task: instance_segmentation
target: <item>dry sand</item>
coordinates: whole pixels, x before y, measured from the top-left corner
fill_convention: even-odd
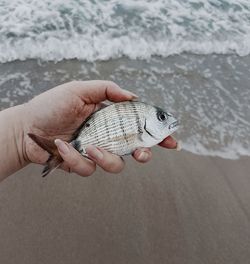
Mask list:
[[[168,151],[158,148],[154,152],[154,158],[149,164],[141,165],[128,158],[126,170],[121,175],[112,175],[99,171],[92,177],[84,178],[59,171],[46,178],[40,177],[41,166],[30,166],[0,183],[0,211],[1,215],[0,236],[0,263],[8,264],[17,263],[21,264],[90,263],[142,264],[153,263],[212,263],[249,263],[250,255],[250,157],[234,161],[194,155],[184,151],[180,152]]]

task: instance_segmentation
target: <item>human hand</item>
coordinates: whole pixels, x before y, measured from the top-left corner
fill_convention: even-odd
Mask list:
[[[83,157],[67,142],[71,139],[72,135],[76,130],[89,115],[101,107],[101,103],[105,100],[116,102],[131,100],[137,97],[130,92],[122,89],[112,82],[108,81],[88,81],[84,82],[74,81],[56,87],[34,98],[23,107],[25,119],[24,126],[23,138],[22,142],[24,159],[28,162],[43,164],[46,162],[49,156],[47,152],[41,148],[32,140],[26,134],[31,132],[37,135],[51,139],[57,139],[55,142],[59,152],[64,161],[60,167],[66,171],[75,172],[82,176],[87,176],[92,174],[95,170],[97,164],[106,171],[116,173],[121,171],[124,166],[124,161],[118,156],[93,146],[88,146],[86,150],[91,160]],[[133,157],[140,162],[146,162],[150,160],[152,155],[149,148],[138,149],[133,153]],[[160,145],[167,148],[176,148],[177,142],[171,137],[167,137]]]

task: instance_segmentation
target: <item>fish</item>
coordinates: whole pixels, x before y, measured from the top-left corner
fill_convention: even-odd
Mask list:
[[[146,147],[151,147],[163,141],[168,136],[177,130],[179,126],[179,121],[170,113],[156,106],[138,101],[126,101],[124,102],[114,103],[103,108],[95,112],[88,117],[75,132],[72,136],[72,139],[69,143],[83,156],[88,158],[88,156],[85,149],[87,145],[94,145],[119,156],[129,155],[139,148]],[[49,152],[50,156],[46,164],[42,173],[43,177],[47,175],[60,165],[63,161],[53,141],[47,139],[31,133],[28,133],[29,137],[45,150]]]

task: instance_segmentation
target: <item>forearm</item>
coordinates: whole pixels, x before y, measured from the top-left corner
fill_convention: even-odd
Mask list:
[[[24,123],[25,115],[23,110],[25,105],[20,105],[1,111],[0,114],[0,173],[0,181],[2,180],[16,171],[27,165],[28,161],[25,161],[23,150],[24,130]]]

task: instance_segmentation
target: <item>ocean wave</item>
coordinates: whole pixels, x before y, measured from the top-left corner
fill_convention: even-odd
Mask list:
[[[156,41],[152,40],[148,41],[145,39],[127,36],[114,39],[110,39],[104,36],[101,36],[90,39],[86,39],[86,37],[77,37],[67,40],[62,40],[54,38],[53,37],[43,41],[42,43],[29,39],[18,41],[14,43],[9,42],[0,44],[0,62],[4,63],[15,60],[40,59],[47,61],[59,61],[65,59],[74,59],[85,60],[91,62],[98,60],[103,60],[116,59],[125,56],[129,57],[131,59],[149,59],[153,56],[159,56],[166,57],[177,54],[186,53],[206,55],[207,54],[237,54],[241,56],[249,55],[250,51],[250,35],[249,39],[234,41],[226,41],[222,42],[218,41],[213,41],[200,43],[189,41],[172,41],[168,40]]]
[[[147,0],[141,0],[135,1],[129,0],[125,2],[120,0],[96,1],[71,0],[65,1],[60,0],[50,1],[15,0],[9,1],[3,0],[0,5],[0,62],[4,62],[37,58],[37,59],[57,61],[75,58],[88,61],[105,60],[126,56],[133,59],[147,59],[154,55],[164,57],[185,52],[199,54],[230,54],[235,53],[241,56],[248,55],[250,51],[250,2],[245,0],[234,1],[214,0],[171,1],[157,0],[153,1]]]
[[[250,156],[250,152],[248,148],[244,147],[241,143],[242,142],[234,142],[232,143],[228,146],[213,150],[205,147],[199,142],[195,141],[191,143],[181,143],[181,145],[182,149],[195,154],[204,156],[219,157],[221,158],[234,160],[238,159],[243,156]]]

